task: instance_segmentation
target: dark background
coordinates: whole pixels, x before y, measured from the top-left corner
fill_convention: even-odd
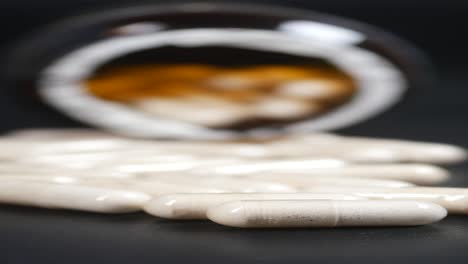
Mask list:
[[[468,216],[451,216],[442,222],[431,226],[412,228],[361,228],[325,230],[240,230],[222,227],[206,222],[172,222],[156,219],[143,214],[114,216],[0,206],[0,263],[185,263],[205,261],[231,263],[266,261],[276,263],[419,263],[468,263]],[[344,134],[412,139],[451,143],[468,147],[468,1],[442,0],[435,1],[409,0],[378,1],[374,0],[353,1],[349,0],[297,0],[293,1],[239,1],[235,2],[275,3],[291,7],[301,7],[345,17],[375,25],[403,37],[422,49],[433,61],[438,73],[438,81],[434,86],[410,92],[405,100],[391,110],[370,121],[339,131]],[[8,47],[14,47],[17,40],[47,24],[72,15],[141,1],[101,0],[0,0],[0,58],[8,54]],[[0,83],[0,132],[5,132],[15,128],[53,126],[78,126],[80,125],[54,112],[17,104],[5,91],[16,87]],[[468,187],[468,164],[450,167],[455,175],[448,185]],[[146,3],[157,3],[163,1],[142,1]]]

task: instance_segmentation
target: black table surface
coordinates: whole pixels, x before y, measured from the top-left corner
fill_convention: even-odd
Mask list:
[[[0,263],[16,264],[23,263],[186,263],[197,262],[249,263],[253,262],[294,263],[468,263],[468,216],[451,216],[437,224],[420,227],[396,228],[374,228],[243,230],[225,227],[203,221],[169,221],[158,219],[142,213],[119,215],[106,215],[68,211],[58,211],[0,205]],[[397,138],[451,143],[468,147],[468,86],[466,36],[463,32],[467,10],[463,1],[387,1],[347,1],[330,0],[320,2],[288,1],[286,5],[310,8],[353,18],[384,27],[414,42],[432,56],[439,71],[439,83],[433,87],[409,93],[405,100],[390,111],[370,121],[340,131],[340,134]],[[12,44],[10,40],[30,31],[41,25],[76,12],[84,8],[110,5],[112,1],[46,1],[4,0],[2,4],[0,21],[4,31],[0,44],[6,45]],[[74,127],[78,124],[48,110],[37,111],[17,104],[7,96],[0,95],[0,130],[4,132],[19,128],[38,127]],[[468,163],[448,167],[454,175],[446,185],[468,187]]]

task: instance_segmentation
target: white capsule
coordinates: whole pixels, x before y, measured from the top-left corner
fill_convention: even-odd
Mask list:
[[[403,161],[408,162],[439,163],[453,163],[462,161],[468,159],[468,154],[466,150],[456,146],[445,144],[431,143],[401,140],[381,139],[355,137],[331,136],[325,141],[313,134],[311,135],[298,135],[275,142],[272,142],[268,147],[273,150],[289,151],[291,156],[304,155],[315,155],[319,154],[333,156],[347,160],[362,162],[399,162]]]
[[[0,163],[0,174],[5,175],[29,174],[31,175],[38,174],[44,175],[45,174],[50,174],[55,173],[58,169],[54,167],[36,166],[32,166],[29,164],[16,163],[12,163],[8,162],[9,163]]]
[[[59,209],[66,209],[105,213],[125,213],[139,211],[143,206],[152,197],[144,193],[90,186],[79,185],[59,184],[35,181],[19,180],[0,180],[0,203]]]
[[[401,188],[414,186],[415,185],[408,182],[392,180],[366,179],[368,178],[339,177],[330,177],[326,176],[320,177],[311,177],[307,175],[291,174],[258,174],[254,175],[249,175],[245,177],[247,178],[265,180],[274,181],[285,184],[301,189],[318,186],[335,186],[368,187],[397,188]]]
[[[179,184],[137,179],[130,177],[100,176],[102,175],[96,176],[90,172],[76,176],[78,173],[75,172],[68,174],[73,176],[66,176],[65,172],[46,175],[48,174],[18,174],[4,175],[0,176],[0,180],[15,180],[39,182],[81,185],[93,187],[132,191],[139,192],[143,192],[153,196],[177,193],[217,193],[230,192],[229,188],[222,189],[209,186],[204,187],[200,186],[184,184]]]
[[[325,158],[319,158],[315,159],[281,159],[253,161],[246,160],[236,163],[216,166],[205,172],[223,175],[240,175],[238,176],[249,175],[260,173],[278,173],[282,174],[289,173],[308,173],[317,169],[329,169],[340,168],[346,165],[347,163],[341,160]]]
[[[342,177],[364,178],[371,179],[382,179],[406,181],[411,183],[423,185],[429,185],[438,184],[448,180],[449,176],[449,172],[442,168],[436,166],[421,164],[364,164],[360,165],[349,165],[341,167],[326,169],[313,169],[298,173],[312,177],[314,176],[327,177],[327,176]]]
[[[273,144],[309,144],[321,144],[323,145],[336,143],[342,140],[344,136],[340,136],[336,134],[328,133],[309,133],[307,134],[292,134],[286,137],[283,137],[271,142]]]
[[[151,148],[153,151],[157,150],[160,155],[160,153],[169,154],[180,154],[191,155],[196,158],[205,159],[218,159],[222,157],[235,157],[258,158],[262,158],[271,155],[266,148],[260,144],[239,143],[227,142],[203,142],[199,141],[181,142],[146,142],[146,146]]]
[[[199,188],[208,188],[223,189],[235,192],[295,192],[298,190],[288,185],[273,182],[239,178],[221,177],[212,177],[193,175],[184,176],[176,175],[156,175],[146,174],[139,177],[146,180],[152,180],[170,184],[195,186]]]
[[[58,153],[35,155],[30,156],[26,155],[23,157],[19,157],[14,161],[20,166],[37,166],[53,168],[58,169],[80,169],[78,170],[94,168],[99,165],[110,161],[115,158],[108,153],[90,152],[86,152],[84,153]]]
[[[311,177],[340,177],[361,178],[381,180],[390,180],[405,181],[416,184],[427,185],[437,184],[446,181],[449,177],[449,172],[442,168],[436,166],[421,164],[348,164],[340,160],[326,159],[313,159],[309,160],[286,160],[268,161],[246,162],[238,164],[230,164],[217,166],[208,171],[216,174],[229,175],[292,175],[296,174]]]
[[[103,167],[109,167],[114,170],[126,173],[138,174],[153,173],[176,172],[200,170],[205,167],[218,166],[224,164],[230,164],[240,162],[234,159],[228,158],[209,158],[205,159],[193,158],[189,159],[177,161],[163,161],[165,160],[153,161],[149,160],[133,161],[118,160],[114,162],[105,164]]]
[[[360,200],[365,199],[349,195],[335,194],[292,193],[230,193],[210,194],[199,193],[195,194],[177,194],[167,195],[155,198],[145,205],[144,210],[150,214],[158,217],[170,219],[206,219],[206,211],[211,207],[227,202],[243,200],[322,200]]]
[[[419,187],[397,188],[364,188],[323,186],[321,187],[316,187],[308,188],[307,191],[318,193],[344,193],[370,199],[383,200],[414,200],[424,202],[429,202],[438,204],[446,208],[450,214],[468,214],[468,188],[433,187]]]
[[[412,201],[333,201],[311,200],[286,201],[239,201],[226,203],[210,208],[207,213],[207,217],[216,223],[232,227],[249,228],[304,228],[370,226],[414,226],[430,224],[439,221],[445,217],[447,212],[444,208],[436,204]]]
[[[73,163],[74,165],[69,167],[55,166],[38,166],[37,164],[19,163],[14,163],[0,164],[0,179],[4,176],[13,177],[35,177],[37,178],[58,177],[91,178],[129,178],[133,176],[131,174],[112,170],[112,168],[104,169],[106,168],[101,168],[83,169],[78,166],[79,162]]]
[[[81,180],[82,185],[83,184],[95,186],[101,186],[107,188],[120,189],[124,189],[134,191],[143,192],[153,196],[157,196],[169,194],[180,193],[218,193],[229,192],[229,189],[223,189],[212,187],[204,187],[185,184],[180,184],[170,183],[158,181],[144,180],[128,179],[100,179],[86,178]]]
[[[71,184],[78,185],[93,186],[101,188],[106,188],[120,190],[126,190],[138,192],[143,192],[153,196],[175,193],[216,193],[229,192],[229,188],[222,189],[209,186],[204,187],[195,185],[170,183],[148,180],[144,180],[132,177],[124,177],[112,175],[103,176],[99,174],[95,174],[91,171],[88,171],[83,174],[75,171],[68,174],[73,176],[64,176],[66,173],[62,171],[61,173],[41,174],[25,174],[27,173],[6,175],[4,174],[0,174],[0,182],[3,180],[17,180],[50,183]]]
[[[456,146],[447,144],[412,141],[405,140],[383,139],[378,139],[358,137],[345,137],[346,141],[352,144],[361,145],[364,149],[367,145],[371,148],[379,148],[386,149],[390,151],[393,151],[399,155],[402,161],[422,162],[433,163],[450,163],[459,162],[468,159],[468,152],[463,148]]]
[[[0,173],[0,181],[11,180],[31,181],[36,182],[54,183],[59,184],[76,184],[80,182],[80,179],[76,177],[50,173],[20,173],[16,174],[12,173],[10,174],[6,174]]]
[[[124,151],[136,146],[134,142],[128,140],[116,139],[87,139],[65,140],[44,141],[42,140],[19,140],[11,139],[4,137],[0,139],[0,147],[2,151],[0,154],[0,158],[3,159],[13,160],[30,156],[38,156],[48,154],[54,154],[61,153],[65,154],[74,153],[90,153],[110,151]]]

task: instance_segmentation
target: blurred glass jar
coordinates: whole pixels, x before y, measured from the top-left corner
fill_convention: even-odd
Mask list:
[[[46,104],[71,117],[93,126],[132,136],[154,138],[224,139],[251,136],[269,136],[297,132],[331,130],[348,126],[363,121],[380,113],[398,101],[408,87],[421,87],[429,83],[428,65],[417,50],[395,37],[367,25],[311,12],[270,6],[205,3],[187,4],[130,7],[77,17],[50,27],[24,42],[12,57],[7,77],[21,90],[33,91]]]

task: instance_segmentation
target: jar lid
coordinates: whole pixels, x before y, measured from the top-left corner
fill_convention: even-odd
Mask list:
[[[220,139],[330,130],[346,127],[376,116],[400,100],[406,89],[428,85],[428,67],[425,60],[416,49],[394,36],[370,26],[339,18],[307,11],[267,6],[212,3],[184,4],[171,5],[148,5],[124,8],[73,18],[50,27],[32,37],[17,49],[12,57],[8,77],[20,89],[35,92],[44,103],[64,114],[92,126],[131,136],[155,138]]]

